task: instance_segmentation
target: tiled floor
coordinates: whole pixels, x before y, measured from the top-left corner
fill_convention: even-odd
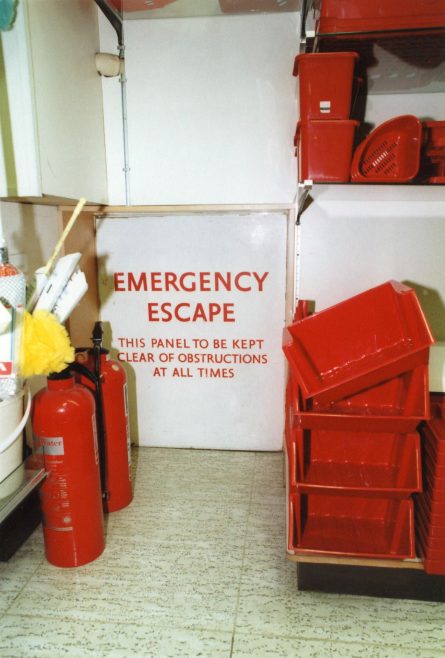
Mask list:
[[[282,454],[153,449],[144,448],[134,451],[135,499],[129,507],[108,517],[106,550],[97,561],[81,568],[65,570],[53,567],[44,560],[42,535],[39,529],[8,563],[0,563],[0,656],[4,658],[53,658],[93,656],[97,658],[194,658],[432,658],[445,655],[445,604],[298,592],[295,566],[286,559]]]

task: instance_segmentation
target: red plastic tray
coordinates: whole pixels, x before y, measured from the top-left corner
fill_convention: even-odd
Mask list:
[[[427,558],[437,561],[445,560],[445,547],[435,541],[434,545],[431,544],[421,528],[417,527],[416,530],[416,543],[421,549],[421,554]]]
[[[430,495],[431,499],[439,502],[441,501],[445,502],[445,478],[436,476],[424,462],[422,471],[424,484],[424,491]]]
[[[307,53],[298,55],[295,59],[293,75],[299,77],[299,92],[300,116],[301,120],[314,119],[349,119],[351,109],[354,69],[359,55],[354,52],[336,52],[334,53]]]
[[[445,575],[445,560],[440,561],[423,558],[423,566],[426,573],[430,575]]]
[[[431,496],[431,492],[427,490],[424,485],[424,491],[421,495],[423,502],[424,509],[429,511],[430,514],[434,516],[439,515],[445,515],[445,501],[440,499],[434,498]]]
[[[430,420],[424,423],[420,426],[420,430],[423,444],[437,459],[441,464],[443,459],[445,459],[445,429],[444,408],[436,402],[433,396],[430,396],[430,400],[431,416]]]
[[[333,120],[329,119],[317,120],[308,119],[298,123],[296,137],[297,154],[298,160],[299,181],[311,180],[315,182],[335,182],[340,183],[349,182],[352,153],[355,132],[358,122],[353,120]]]
[[[423,498],[420,496],[414,496],[415,506],[415,516],[416,520],[421,519],[424,526],[430,530],[440,529],[441,533],[443,533],[445,537],[445,514],[433,514],[430,510],[425,504]]]
[[[445,524],[439,525],[431,525],[422,514],[417,513],[417,509],[415,516],[416,531],[418,530],[430,548],[445,548]]]
[[[407,498],[414,492],[420,492],[422,488],[420,442],[418,433],[405,434],[366,432],[338,432],[327,430],[300,430],[295,433],[296,452],[294,457],[296,470],[295,485],[298,493],[331,493],[339,495],[356,495],[380,497]]]
[[[445,25],[445,5],[443,0],[353,0],[322,0],[317,29],[319,34],[380,31],[440,27]]]
[[[445,456],[441,459],[435,454],[433,449],[423,444],[422,449],[422,461],[425,466],[426,470],[430,473],[433,478],[438,478],[445,479]]]
[[[423,121],[425,147],[428,149],[434,149],[445,150],[445,121]]]
[[[286,344],[285,352],[292,366],[292,374],[297,378],[303,398],[316,398],[318,403],[330,403],[354,394],[417,367],[428,363],[429,347],[434,341],[414,291],[401,283],[390,281],[294,323],[288,327],[293,342]]]
[[[321,403],[316,400],[308,399],[306,409],[300,410],[297,421],[302,428],[342,430],[349,431],[370,431],[413,432],[421,421],[429,417],[428,366],[421,366],[412,370],[369,388],[357,394],[332,403]]]
[[[391,119],[377,126],[359,145],[354,153],[351,166],[351,182],[368,183],[403,183],[411,181],[419,173],[422,136],[422,123],[417,117],[410,115],[403,115]]]
[[[293,494],[290,498],[290,503],[293,514],[292,545],[296,553],[305,553],[332,554],[348,556],[389,558],[400,559],[415,557],[413,504],[412,500],[404,500],[400,501],[381,498],[352,497],[348,496]]]

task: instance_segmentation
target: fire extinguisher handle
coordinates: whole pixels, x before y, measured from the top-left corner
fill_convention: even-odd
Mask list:
[[[84,376],[97,386],[98,382],[97,378],[94,373],[93,373],[84,365],[75,361],[69,364],[68,369],[78,373],[79,374]]]

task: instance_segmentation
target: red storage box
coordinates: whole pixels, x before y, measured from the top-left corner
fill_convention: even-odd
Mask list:
[[[338,432],[327,430],[300,430],[295,433],[296,443],[295,464],[296,468],[295,485],[298,493],[331,493],[339,495],[355,495],[398,498],[407,498],[414,492],[420,492],[422,488],[420,442],[418,433],[403,434],[380,432]]]
[[[330,53],[308,53],[298,55],[295,59],[293,74],[299,78],[299,90],[300,118],[304,121],[308,119],[349,119],[350,115],[355,64],[358,59],[358,54],[354,52],[334,52]]]
[[[445,515],[445,500],[443,496],[435,497],[432,496],[431,491],[427,490],[426,488],[428,484],[424,482],[424,491],[421,495],[421,497],[424,502],[424,508],[429,511],[431,515],[435,516],[440,514],[440,516]]]
[[[349,431],[370,431],[413,432],[421,421],[429,417],[428,366],[419,367],[369,388],[355,395],[347,397],[336,402],[324,403],[309,399],[305,408],[299,412],[297,421],[302,428],[342,430]]]
[[[432,548],[445,548],[445,524],[433,525],[427,522],[426,518],[416,512],[416,529],[419,528],[419,534],[423,536],[428,544]]]
[[[445,26],[445,0],[326,0],[322,0],[317,29],[319,34],[334,33],[364,32],[439,27]]]
[[[285,353],[291,361],[292,373],[296,376],[304,398],[317,398],[317,402],[322,403],[339,400],[422,365],[427,365],[430,346],[434,341],[414,291],[401,283],[390,281],[348,299],[322,311],[294,323],[288,327],[292,340],[292,345],[287,344]]]
[[[415,514],[416,526],[421,523],[428,533],[428,535],[445,538],[445,515],[435,514],[434,516],[431,512],[425,505],[422,497],[416,496],[414,497],[415,503]]]
[[[441,396],[435,395],[430,395],[431,418],[420,427],[423,445],[436,457],[440,464],[445,463],[445,409],[441,401]]]
[[[289,504],[293,515],[292,542],[295,553],[330,554],[357,557],[402,559],[415,557],[413,506],[412,500],[393,500],[389,499],[311,494],[295,494],[290,496]]]
[[[336,182],[340,183],[349,182],[352,153],[355,133],[358,122],[353,120],[315,120],[309,119],[298,123],[296,137],[296,149],[298,160],[299,181],[311,180],[315,182]]]
[[[419,173],[422,136],[422,125],[419,119],[411,115],[402,115],[389,120],[376,127],[360,144],[354,152],[351,168],[351,181],[359,183],[403,183],[411,181]]]
[[[432,478],[436,478],[445,479],[445,458],[440,459],[437,454],[435,454],[433,449],[423,443],[422,448],[423,463],[428,473],[430,473]]]
[[[445,151],[445,121],[423,121],[424,135],[424,140],[426,149],[441,150]]]

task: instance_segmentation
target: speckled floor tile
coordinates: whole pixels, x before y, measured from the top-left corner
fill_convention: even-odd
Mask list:
[[[298,591],[296,566],[285,557],[285,494],[283,485],[283,459],[281,453],[243,453],[145,448],[134,450],[135,498],[129,507],[108,516],[106,549],[100,559],[79,569],[58,569],[46,563],[41,531],[34,533],[10,563],[0,565],[0,656],[7,658],[53,658],[94,656],[98,658],[193,658],[254,657],[263,658],[445,658],[445,604],[359,597]],[[234,630],[233,654],[229,651]]]
[[[266,637],[260,634],[253,636],[236,633],[234,638],[232,658],[251,658],[255,656],[259,658],[330,658],[330,653],[327,652],[327,645],[321,641],[314,641],[291,638]]]
[[[193,543],[197,541],[207,541],[213,544],[220,541],[236,541],[242,546],[244,542],[249,506],[248,501],[219,501],[191,500],[181,494],[179,489],[175,499],[163,500],[158,505],[156,501],[147,499],[147,503],[136,502],[127,508],[111,515],[109,521],[109,533],[127,536],[131,535],[176,543]]]
[[[7,615],[0,620],[0,655],[6,658],[61,658],[65,656],[73,658],[157,658],[195,658],[199,657],[230,658],[231,633],[204,631],[189,631],[173,627],[169,629],[158,629],[151,626],[128,623],[113,624],[69,621],[57,620],[57,624],[46,616],[41,617],[35,615],[31,617]],[[128,616],[124,612],[123,619]]]
[[[144,503],[147,499],[177,498],[179,490],[182,496],[190,500],[196,499],[209,501],[230,500],[249,501],[254,471],[255,458],[254,454],[246,453],[234,453],[207,451],[169,451],[175,454],[171,463],[164,455],[158,456],[153,459],[139,459],[135,470],[134,479],[135,485],[134,489],[135,501]]]
[[[161,626],[175,625],[185,628],[210,628],[230,631],[234,624],[242,561],[242,552],[229,543],[213,547],[203,543],[185,545],[181,543],[141,541],[138,537],[115,537],[107,540],[107,546],[102,556],[90,564],[74,569],[59,569],[45,562],[10,607],[10,612],[25,614],[42,607],[54,617],[96,621],[121,620],[123,609],[130,620],[143,623],[148,617],[152,623]]]
[[[437,651],[429,649],[422,649],[421,640],[419,637],[419,642],[413,647],[388,645],[368,645],[360,643],[349,644],[345,643],[333,643],[328,645],[329,653],[329,658],[443,658],[445,654],[445,649]]]

